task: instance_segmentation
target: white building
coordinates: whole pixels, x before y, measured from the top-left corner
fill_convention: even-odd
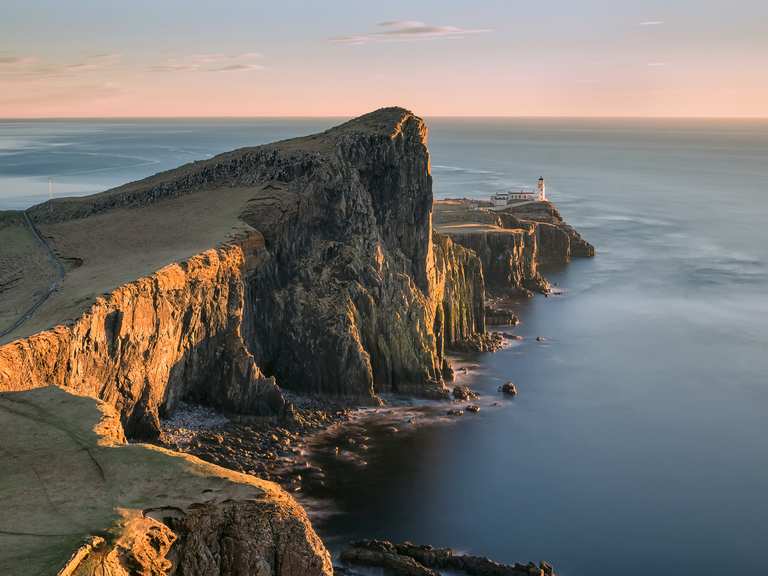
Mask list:
[[[506,206],[509,202],[509,198],[510,194],[507,192],[499,192],[492,196],[491,197],[491,202],[494,207],[502,207]]]
[[[508,204],[525,201],[542,201],[546,200],[546,190],[544,178],[542,176],[537,183],[536,191],[529,189],[522,189],[518,191],[500,192],[491,196],[490,200],[494,209],[500,209],[506,207]]]
[[[530,190],[521,190],[518,192],[510,192],[508,196],[510,201],[533,201],[538,199],[538,193]]]

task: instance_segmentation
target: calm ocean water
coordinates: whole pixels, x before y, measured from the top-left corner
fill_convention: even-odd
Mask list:
[[[329,485],[336,512],[319,525],[332,543],[348,538],[376,536],[453,546],[507,561],[547,558],[565,575],[720,574],[726,568],[745,573],[764,573],[768,526],[768,121],[472,120],[437,119],[429,123],[436,196],[483,196],[510,186],[531,185],[542,174],[561,213],[597,247],[598,255],[547,274],[565,290],[564,296],[533,299],[522,305],[519,333],[528,337],[512,349],[481,357],[471,385],[492,396],[499,383],[512,378],[521,392],[515,400],[449,426],[427,426],[396,434],[373,430],[367,467],[324,458],[329,478],[344,474],[343,482]],[[90,193],[238,146],[262,143],[323,129],[333,120],[0,122],[0,208],[22,208],[47,198],[47,177],[53,177],[55,195]],[[538,334],[549,338],[545,345],[534,342]]]

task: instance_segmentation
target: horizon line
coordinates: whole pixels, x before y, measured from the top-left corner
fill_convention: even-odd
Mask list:
[[[190,115],[154,115],[150,116],[132,115],[97,116],[30,116],[0,117],[0,122],[19,121],[84,120],[241,120],[264,119],[344,119],[355,118],[368,112],[360,114],[350,115],[345,114],[313,115],[288,114],[282,115]],[[529,115],[463,114],[418,114],[410,111],[420,117],[428,118],[463,119],[549,119],[634,120],[768,120],[768,115],[759,116],[697,115],[693,116],[663,115],[560,115],[534,114]]]

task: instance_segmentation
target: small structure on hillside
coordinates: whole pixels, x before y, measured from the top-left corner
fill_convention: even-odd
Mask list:
[[[494,208],[502,207],[506,206],[509,202],[509,196],[510,196],[509,192],[499,192],[490,197],[491,202]]]
[[[492,209],[501,209],[512,203],[522,202],[526,201],[530,202],[535,201],[546,201],[546,190],[544,178],[540,177],[537,183],[536,190],[523,188],[518,191],[499,192],[491,196],[490,200],[492,205]]]

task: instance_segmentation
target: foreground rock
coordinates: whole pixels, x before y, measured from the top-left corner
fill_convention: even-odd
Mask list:
[[[556,573],[548,562],[506,565],[498,563],[485,557],[456,554],[451,548],[435,548],[425,545],[415,545],[408,542],[399,544],[381,540],[363,540],[353,543],[341,553],[340,560],[347,564],[379,567],[396,576],[438,576],[440,570],[457,571],[474,576],[552,576]]]
[[[277,485],[152,446],[126,443],[117,413],[109,405],[86,397],[75,396],[60,388],[42,388],[29,392],[0,394],[0,429],[14,433],[2,435],[3,467],[0,477],[0,574],[11,576],[35,574],[60,574],[69,576],[186,575],[239,576],[253,574],[283,576],[331,576],[330,556],[313,530],[302,508]]]

